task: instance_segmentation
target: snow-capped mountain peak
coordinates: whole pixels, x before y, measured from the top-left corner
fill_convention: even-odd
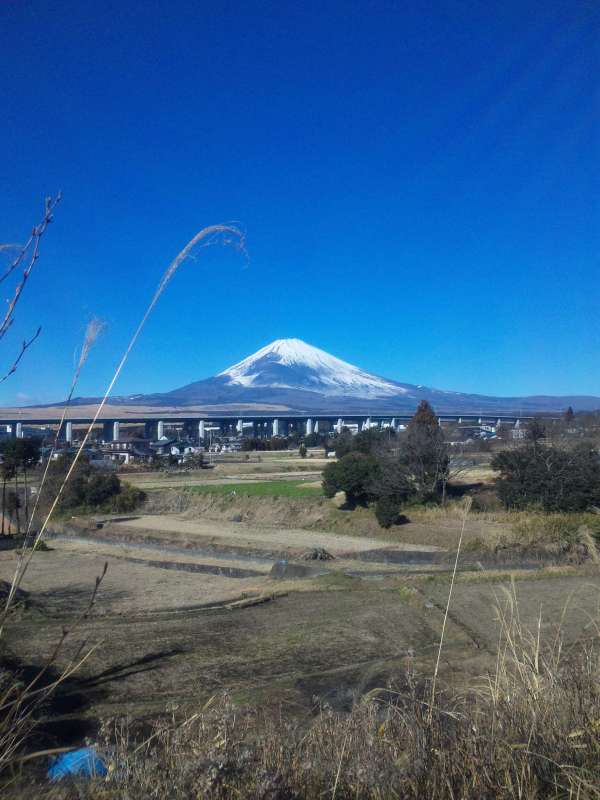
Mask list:
[[[110,401],[117,405],[164,406],[170,409],[189,409],[192,418],[200,414],[208,418],[212,415],[259,415],[276,413],[280,416],[309,414],[318,420],[320,416],[348,416],[370,414],[399,415],[412,414],[421,400],[428,400],[439,414],[502,414],[523,416],[545,412],[561,414],[570,406],[577,410],[600,410],[600,397],[571,395],[564,397],[541,396],[525,397],[495,397],[441,390],[388,380],[364,371],[298,339],[278,339],[216,376],[202,379],[165,393],[114,398]],[[71,401],[76,405],[101,401],[97,398],[82,398]]]
[[[228,384],[249,387],[266,387],[296,389],[319,392],[330,396],[350,394],[356,397],[373,398],[403,394],[407,390],[400,385],[363,371],[352,365],[298,339],[277,339],[255,353],[220,373],[220,377],[227,379]]]

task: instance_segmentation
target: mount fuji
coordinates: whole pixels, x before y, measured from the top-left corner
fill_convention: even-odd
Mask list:
[[[401,385],[367,373],[352,365],[298,339],[281,339],[273,342],[247,358],[220,373],[218,377],[225,377],[231,385],[250,387],[268,387],[318,392],[328,396],[339,396],[350,395],[360,398],[370,399],[393,396],[406,391]]]
[[[420,385],[405,384],[369,373],[299,339],[278,339],[213,377],[195,382],[166,393],[112,398],[111,403],[143,406],[200,407],[207,411],[224,413],[272,411],[333,414],[413,412],[420,400],[427,399],[438,413],[497,413],[526,415],[541,412],[561,413],[570,406],[575,410],[600,410],[600,398],[587,396],[565,396],[495,397],[438,390]],[[75,402],[90,402],[82,398]]]

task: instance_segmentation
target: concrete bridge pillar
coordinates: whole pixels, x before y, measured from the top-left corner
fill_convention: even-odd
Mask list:
[[[23,438],[22,422],[17,422],[15,428],[15,432],[16,438]]]
[[[244,424],[242,419],[238,419],[237,423],[236,424],[236,430],[238,434],[238,435],[242,435],[243,433]]]
[[[205,438],[205,421],[201,419],[198,423],[198,439],[200,440],[204,440]]]
[[[313,429],[314,425],[313,426],[313,421],[310,417],[306,422],[306,435],[310,435],[313,433]]]
[[[343,419],[339,417],[335,427],[338,434],[340,434],[344,425]]]
[[[115,441],[119,441],[120,437],[120,422],[117,420],[113,422],[112,427],[112,440]]]
[[[278,419],[274,419],[272,424],[272,428],[273,436],[279,436],[280,434],[280,420]]]
[[[458,420],[458,424],[462,424],[462,417],[459,417]]]
[[[164,428],[164,421],[160,419],[157,423],[157,439],[159,440],[165,437]]]
[[[481,425],[482,423],[482,419],[480,416],[478,419],[478,424]]]
[[[69,444],[71,444],[73,440],[72,422],[68,420],[65,424],[65,441]]]

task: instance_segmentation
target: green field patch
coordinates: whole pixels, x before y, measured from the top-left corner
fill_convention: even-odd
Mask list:
[[[341,572],[331,572],[320,575],[315,578],[315,582],[320,586],[330,589],[356,589],[360,588],[360,578]]]
[[[186,491],[201,494],[238,495],[251,497],[258,496],[285,497],[318,497],[323,495],[321,487],[308,486],[303,482],[279,480],[222,484],[208,484],[186,487]]]

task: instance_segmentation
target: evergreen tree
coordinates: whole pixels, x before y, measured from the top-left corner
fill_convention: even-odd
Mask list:
[[[380,464],[375,457],[355,452],[350,452],[334,463],[328,464],[323,471],[323,489],[326,497],[332,497],[339,491],[345,492],[347,500],[350,505],[365,505],[370,501],[376,499],[373,490],[374,481],[378,478],[380,471]]]
[[[439,496],[445,497],[445,491],[449,474],[449,454],[439,422],[433,409],[427,401],[422,400],[408,426],[404,454],[405,464],[414,477],[419,492],[423,498]]]
[[[546,428],[542,421],[536,416],[527,426],[526,438],[536,447],[546,436]]]

